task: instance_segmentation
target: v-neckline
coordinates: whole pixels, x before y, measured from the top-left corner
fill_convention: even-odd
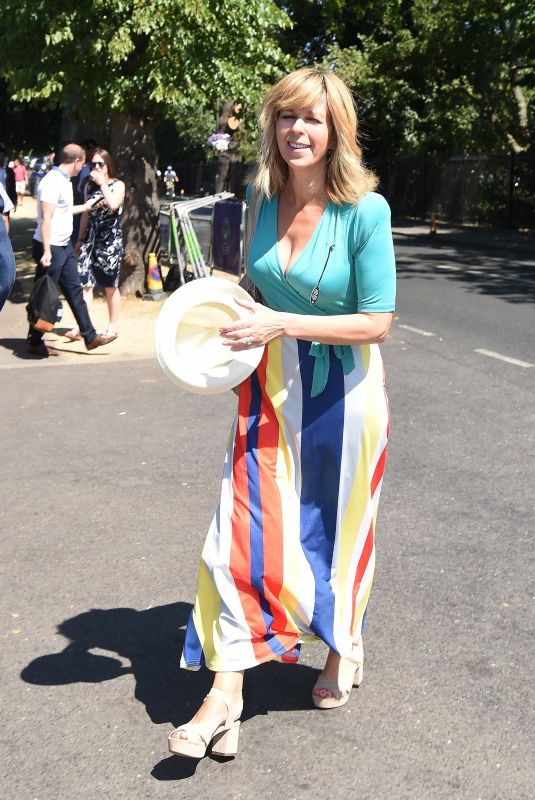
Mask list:
[[[278,223],[279,201],[279,195],[277,194],[275,198],[275,245],[277,261],[281,275],[285,278],[287,278],[290,271],[294,269],[295,266],[312,243],[316,239],[327,210],[331,204],[331,200],[329,199],[310,237],[295,260],[289,264],[285,270],[283,269],[279,251],[279,227]]]

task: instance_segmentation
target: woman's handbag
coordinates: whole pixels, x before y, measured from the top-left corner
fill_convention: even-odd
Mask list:
[[[253,298],[255,302],[262,303],[262,298],[261,294],[247,273],[248,257],[254,234],[254,231],[262,199],[260,191],[253,186],[252,190],[250,203],[245,213],[244,232],[244,241],[243,245],[244,257],[245,273],[238,284],[247,291]]]

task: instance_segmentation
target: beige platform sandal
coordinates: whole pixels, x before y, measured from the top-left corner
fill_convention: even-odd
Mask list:
[[[314,705],[320,709],[331,709],[341,707],[347,703],[352,688],[360,686],[363,679],[363,665],[364,655],[362,638],[353,646],[354,661],[341,657],[337,678],[330,679],[320,676],[313,689],[312,698]]]
[[[212,688],[206,697],[214,697],[221,701],[227,708],[227,716],[225,722],[219,725],[214,729],[212,723],[187,723],[176,728],[168,737],[168,746],[171,753],[187,757],[199,759],[203,758],[211,741],[212,743],[212,754],[229,757],[237,755],[240,723],[239,718],[242,712],[243,706],[242,698],[236,703],[232,704],[228,694],[220,689]],[[183,731],[188,738],[181,738],[177,735]],[[199,739],[190,738],[190,735]]]

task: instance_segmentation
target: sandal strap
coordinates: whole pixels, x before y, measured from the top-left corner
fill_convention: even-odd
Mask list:
[[[227,717],[230,709],[232,703],[230,698],[228,694],[224,691],[220,689],[213,687],[208,693],[205,698],[206,699],[209,697],[213,697],[223,702],[227,709]]]

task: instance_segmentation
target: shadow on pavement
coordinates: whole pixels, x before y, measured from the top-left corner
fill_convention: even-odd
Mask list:
[[[446,235],[435,238],[406,234],[397,240],[397,244],[412,250],[410,256],[401,253],[397,255],[397,266],[398,278],[405,279],[416,277],[432,280],[439,276],[451,281],[464,283],[468,291],[500,297],[509,302],[516,303],[535,303],[535,266],[533,253],[522,249],[490,249],[478,248],[470,238],[463,242],[458,239],[449,242]],[[444,265],[452,265],[458,269],[445,269]]]
[[[20,359],[27,360],[39,360],[40,357],[27,352],[26,345],[26,340],[23,338],[0,338],[0,347],[10,350],[13,356]]]
[[[183,633],[191,608],[189,604],[177,603],[139,611],[132,608],[94,609],[62,622],[58,627],[58,632],[70,641],[62,652],[41,656],[30,663],[21,673],[22,680],[32,684],[55,686],[80,682],[96,683],[130,674],[136,678],[135,698],[144,704],[152,722],[159,723],[168,721],[173,714],[169,698],[181,697],[193,687],[192,674],[177,667],[183,639]],[[93,653],[94,648],[110,652],[130,662],[131,666],[125,666],[119,658]]]
[[[185,627],[191,611],[191,604],[180,602],[139,611],[131,608],[93,609],[61,622],[57,631],[70,641],[63,651],[38,657],[22,670],[21,677],[25,682],[36,685],[55,686],[76,683],[99,683],[132,674],[136,681],[135,698],[144,704],[148,715],[155,724],[168,723],[174,727],[190,719],[200,705],[211,685],[211,675],[206,669],[196,673],[179,668],[179,657],[182,649]],[[318,671],[305,665],[271,662],[248,672],[245,685],[243,721],[274,711],[312,709],[310,694]],[[184,779],[194,774],[198,761],[171,756],[157,763],[152,772],[154,778],[164,781]],[[117,654],[119,658],[91,652],[101,650]],[[130,666],[125,666],[120,659],[129,660]]]

